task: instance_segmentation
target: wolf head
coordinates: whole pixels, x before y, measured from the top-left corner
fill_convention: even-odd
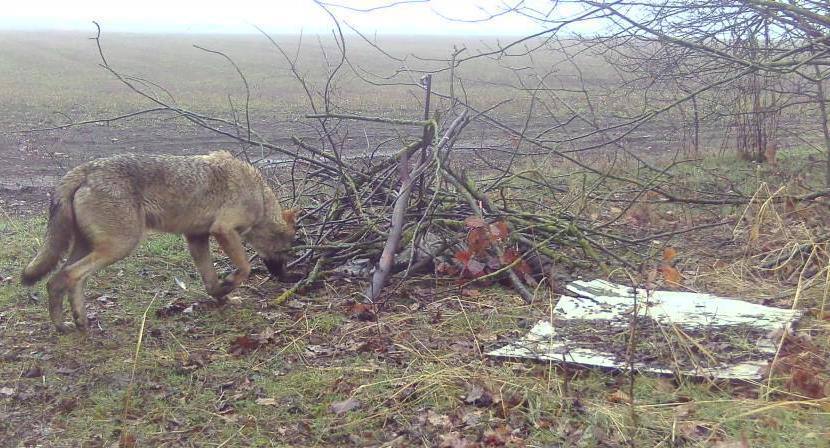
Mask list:
[[[286,264],[287,256],[296,235],[296,217],[298,209],[280,210],[272,219],[266,219],[254,226],[246,236],[248,241],[260,256],[271,274],[281,280],[286,279]]]

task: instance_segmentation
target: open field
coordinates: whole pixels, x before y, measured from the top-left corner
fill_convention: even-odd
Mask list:
[[[751,206],[640,203],[623,211],[612,202],[582,201],[580,219],[607,221],[617,212],[625,217],[610,228],[632,238],[661,233],[667,235],[637,248],[646,255],[645,269],[657,268],[664,246],[676,248],[683,289],[744,298],[753,302],[806,311],[800,329],[805,339],[786,345],[793,366],[774,369],[763,383],[673,378],[488,358],[482,353],[511,341],[548,316],[565,281],[608,276],[619,283],[630,281],[624,272],[561,265],[529,305],[498,282],[462,290],[451,278],[426,277],[401,284],[381,308],[356,307],[365,279],[325,278],[312,290],[277,306],[269,302],[289,285],[272,282],[258,266],[247,285],[234,293],[230,305],[219,309],[205,293],[181,237],[154,234],[132,256],[98,273],[87,285],[87,307],[92,324],[89,336],[55,334],[45,309],[46,287],[22,288],[18,274],[42,241],[48,189],[66,169],[90,159],[124,151],[187,154],[239,146],[235,141],[167,116],[143,116],[129,120],[39,132],[16,132],[132,112],[149,106],[100,68],[94,43],[81,33],[0,33],[0,233],[0,446],[407,446],[766,447],[830,447],[830,301],[826,284],[828,249],[824,237],[830,217],[825,201],[796,204],[760,200]],[[105,35],[103,41],[111,65],[166,87],[184,108],[233,120],[228,96],[237,108],[245,95],[238,77],[226,61],[191,47],[194,43],[229,53],[245,73],[251,88],[251,124],[272,143],[289,146],[291,137],[319,138],[301,117],[310,110],[307,100],[274,48],[263,37]],[[770,198],[781,187],[796,195],[822,188],[824,154],[811,144],[816,129],[809,116],[787,117],[777,168],[738,160],[723,145],[722,130],[704,129],[705,152],[674,169],[675,183],[691,191],[738,191]],[[372,86],[347,73],[339,82],[337,103],[366,115],[419,118],[421,90],[407,86]],[[476,108],[528,94],[510,87],[516,73],[475,60],[460,75]],[[678,155],[679,132],[669,116],[639,128],[624,140],[649,162],[664,162]],[[390,52],[445,58],[453,43],[480,49],[493,42],[455,38],[388,39]],[[412,129],[359,124],[343,144],[350,152],[366,151]],[[472,162],[479,149],[509,144],[508,136],[484,124],[469,127],[459,145]],[[522,162],[566,187],[588,183],[588,174],[540,157]],[[319,88],[326,66],[316,36],[305,36],[300,67]],[[354,64],[376,73],[392,73],[401,65],[380,59],[373,48],[355,41],[349,51]],[[589,86],[600,90],[611,75],[599,59],[584,60]],[[499,118],[522,125],[527,101],[513,101],[497,111]],[[761,260],[778,253],[795,254],[779,269],[763,268]],[[618,175],[647,169],[629,157],[614,167]],[[567,90],[577,75],[562,65],[558,87]],[[630,104],[623,101],[606,106],[608,116],[625,114]],[[679,227],[704,226],[732,220],[697,232],[671,235]],[[294,54],[295,36],[274,36]],[[559,63],[556,54],[533,61],[540,66]],[[601,150],[584,156],[610,165]],[[440,63],[410,59],[406,63],[436,68]],[[445,92],[447,79],[437,74],[434,88]],[[217,269],[228,272],[229,262],[220,255]],[[531,129],[544,129],[548,123],[534,122]]]

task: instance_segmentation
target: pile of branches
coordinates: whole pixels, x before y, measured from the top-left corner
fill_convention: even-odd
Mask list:
[[[451,158],[455,145],[465,128],[474,118],[467,109],[440,124],[435,120],[412,121],[329,113],[308,115],[307,118],[320,120],[325,129],[327,120],[360,121],[410,126],[421,134],[390,155],[347,158],[314,147],[296,138],[292,139],[298,148],[291,163],[292,173],[302,164],[303,178],[301,191],[294,185],[294,197],[302,203],[313,203],[302,218],[305,244],[296,248],[302,252],[292,264],[307,263],[311,267],[307,276],[278,298],[279,302],[319,279],[322,275],[356,259],[369,260],[374,267],[365,294],[368,299],[377,301],[394,272],[405,278],[431,268],[437,273],[473,281],[504,279],[528,302],[532,301],[539,277],[550,265],[567,258],[561,247],[578,247],[588,256],[599,261],[595,247],[560,210],[553,209],[537,213],[517,210],[507,198],[500,203],[490,198],[496,191],[505,199],[511,190],[532,181],[509,177],[507,172],[487,182],[477,183],[467,178]],[[429,77],[425,77],[425,90],[429,104]],[[429,116],[428,105],[424,115]]]

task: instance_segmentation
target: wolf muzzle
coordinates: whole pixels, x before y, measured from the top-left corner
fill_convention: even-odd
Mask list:
[[[278,258],[262,259],[266,267],[271,274],[278,279],[285,278],[286,264],[285,258],[279,257]]]

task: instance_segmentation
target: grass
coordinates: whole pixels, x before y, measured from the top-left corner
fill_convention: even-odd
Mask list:
[[[348,314],[348,286],[332,284],[285,307],[269,308],[264,300],[280,291],[276,285],[263,284],[264,297],[251,290],[240,290],[241,303],[222,310],[210,309],[180,238],[154,235],[130,257],[99,273],[87,288],[88,310],[99,324],[88,337],[55,334],[45,312],[43,286],[28,291],[12,280],[0,287],[0,336],[2,340],[0,371],[2,429],[9,444],[78,445],[113,445],[125,434],[138,445],[320,446],[392,443],[433,446],[454,438],[531,446],[555,444],[575,446],[708,446],[717,441],[748,441],[752,447],[827,447],[828,401],[806,401],[780,391],[764,400],[761,386],[743,383],[711,382],[637,375],[634,388],[636,408],[614,394],[628,390],[628,376],[606,372],[485,358],[477,350],[498,346],[502,337],[516,335],[548,312],[549,303],[528,307],[506,290],[485,288],[476,298],[438,291],[434,300],[407,286],[395,306],[379,314],[377,322],[361,322]],[[0,224],[5,249],[0,256],[0,274],[14,276],[37,247],[44,222],[6,218]],[[229,350],[237,336],[261,332],[269,326],[277,332],[270,342],[243,356],[234,356]],[[129,409],[124,407],[142,313],[156,293],[139,354]],[[202,304],[190,314],[156,315],[173,301]],[[360,406],[341,415],[332,412],[331,404],[355,398]],[[467,400],[475,386],[484,391],[484,401]],[[183,292],[172,277],[180,277],[189,287]]]

